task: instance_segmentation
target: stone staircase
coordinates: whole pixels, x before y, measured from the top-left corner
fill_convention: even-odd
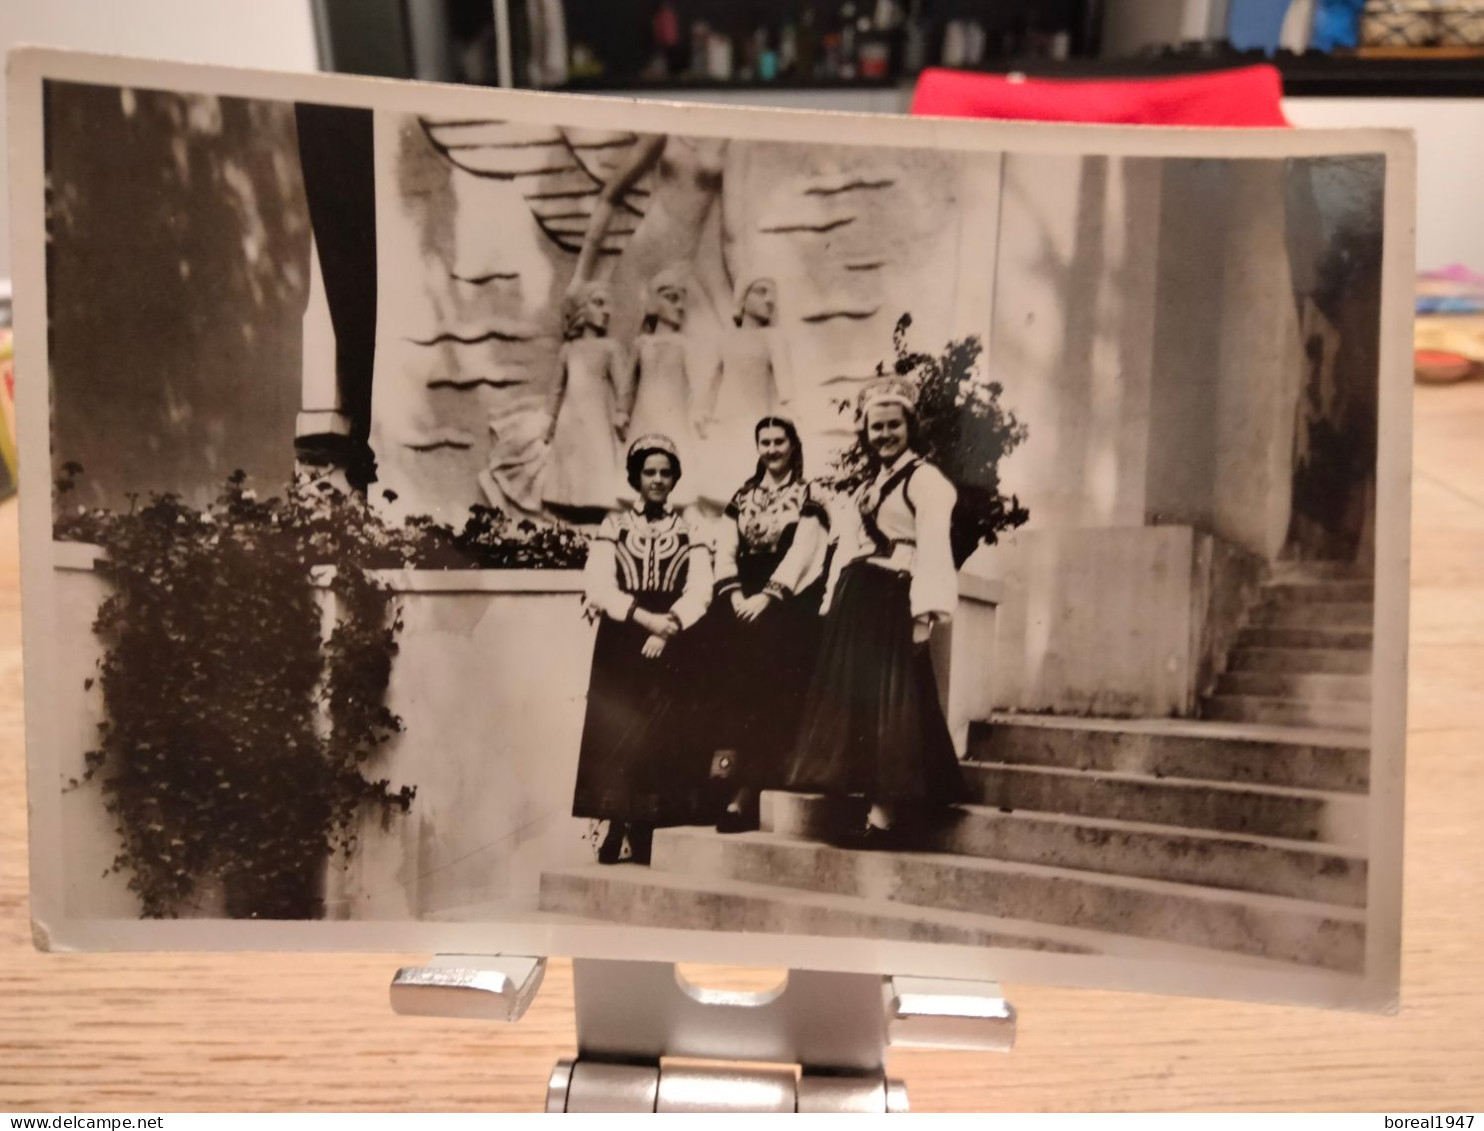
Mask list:
[[[1302,727],[1341,728],[1367,732],[1370,725],[1370,680],[1374,586],[1372,579],[1352,566],[1329,563],[1286,563],[1278,566],[1241,631],[1213,694],[1203,699],[1202,713],[1208,719]]]
[[[861,814],[841,810],[852,803],[799,794],[765,793],[762,831],[733,837],[698,828],[660,830],[656,835],[652,867],[596,866],[542,876],[541,910],[648,926],[880,938],[1203,962],[1296,966],[1356,974],[1364,967],[1368,744],[1355,731],[1175,720],[1123,721],[1001,715],[972,728],[966,770],[974,798],[894,851],[857,851],[829,845],[832,826]]]

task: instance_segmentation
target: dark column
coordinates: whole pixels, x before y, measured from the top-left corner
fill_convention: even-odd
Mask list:
[[[369,444],[376,323],[377,274],[373,118],[369,110],[297,103],[295,110],[302,168],[309,213],[336,342],[336,373],[343,428],[302,433],[296,437],[296,454],[303,463],[341,466],[351,486],[363,491],[375,478],[375,463]]]

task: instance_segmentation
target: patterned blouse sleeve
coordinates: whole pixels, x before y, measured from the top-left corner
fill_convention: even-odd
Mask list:
[[[807,489],[800,505],[800,512],[791,545],[771,576],[765,590],[778,599],[799,592],[819,576],[824,557],[822,550],[828,539],[828,516],[821,505],[812,501]]]
[[[685,590],[671,607],[670,612],[679,623],[681,629],[688,629],[698,622],[705,613],[710,604],[713,590],[713,573],[711,553],[704,543],[697,541],[692,533],[686,572]]]
[[[584,577],[585,601],[588,606],[617,621],[627,620],[634,609],[634,598],[620,589],[617,577],[616,545],[619,532],[618,520],[613,514],[603,520],[597,533],[590,539]]]
[[[950,537],[951,518],[957,496],[955,488],[938,469],[925,463],[911,478],[906,490],[915,509],[916,549],[910,593],[911,611],[914,619],[930,615],[941,622],[950,619],[958,603],[957,571],[953,562]]]

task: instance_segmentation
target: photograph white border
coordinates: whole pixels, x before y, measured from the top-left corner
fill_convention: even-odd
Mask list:
[[[51,950],[291,950],[492,953],[700,962],[999,980],[1388,1011],[1396,1009],[1399,990],[1412,413],[1411,319],[1415,220],[1415,153],[1410,133],[1393,130],[1206,129],[1042,124],[783,110],[566,95],[311,74],[270,73],[22,47],[9,56],[10,140],[18,421],[26,473],[20,484],[26,734],[30,803],[31,912],[36,946]],[[512,922],[263,922],[232,920],[139,921],[67,919],[64,914],[60,807],[49,674],[54,670],[52,522],[49,437],[43,87],[47,80],[222,96],[538,123],[567,122],[630,131],[763,140],[1002,152],[1233,159],[1375,154],[1385,157],[1385,222],[1381,304],[1373,679],[1365,974],[1274,972],[1218,964],[1179,967],[1130,959],[849,938]]]

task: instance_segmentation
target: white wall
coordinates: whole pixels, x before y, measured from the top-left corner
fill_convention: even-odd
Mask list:
[[[386,703],[406,727],[363,767],[367,776],[418,788],[410,812],[389,817],[368,808],[357,831],[357,850],[347,861],[336,857],[326,887],[327,918],[371,920],[430,918],[489,920],[503,907],[532,907],[543,872],[590,864],[589,821],[571,816],[595,629],[582,615],[583,573],[575,570],[386,570],[376,576],[393,591],[404,622]],[[55,644],[49,686],[58,785],[83,777],[104,711],[97,667],[102,648],[91,626],[112,587],[94,568],[98,548],[74,543],[54,543]],[[61,863],[66,918],[135,918],[139,901],[128,889],[129,875],[109,871],[119,843],[98,782],[62,793]],[[971,721],[989,714],[998,584],[966,576],[951,635],[934,639],[950,650],[946,708],[961,750]],[[221,915],[220,888],[204,884],[199,905],[181,909],[184,917]]]
[[[1411,129],[1416,135],[1418,175],[1417,264],[1420,269],[1436,269],[1458,261],[1484,271],[1484,208],[1480,207],[1481,187],[1484,182],[1484,98],[1470,99],[1416,98],[1287,98],[1282,101],[1285,114],[1294,125],[1305,128],[1378,127]]]
[[[310,0],[0,0],[0,48],[7,52],[18,45],[36,45],[204,63],[224,64],[294,71],[317,70],[317,54]],[[11,275],[7,193],[0,193],[0,278]],[[0,173],[6,173],[5,90],[0,85]]]
[[[1146,512],[1151,344],[1155,320],[1155,255],[1160,233],[1160,185],[1158,164],[1151,161],[1019,153],[1006,156],[999,253],[995,261],[994,329],[987,347],[988,376],[1003,383],[1006,402],[1030,428],[1030,439],[1005,459],[1000,472],[1006,490],[1015,492],[1030,511],[1034,527],[1078,528],[1144,524]]]

